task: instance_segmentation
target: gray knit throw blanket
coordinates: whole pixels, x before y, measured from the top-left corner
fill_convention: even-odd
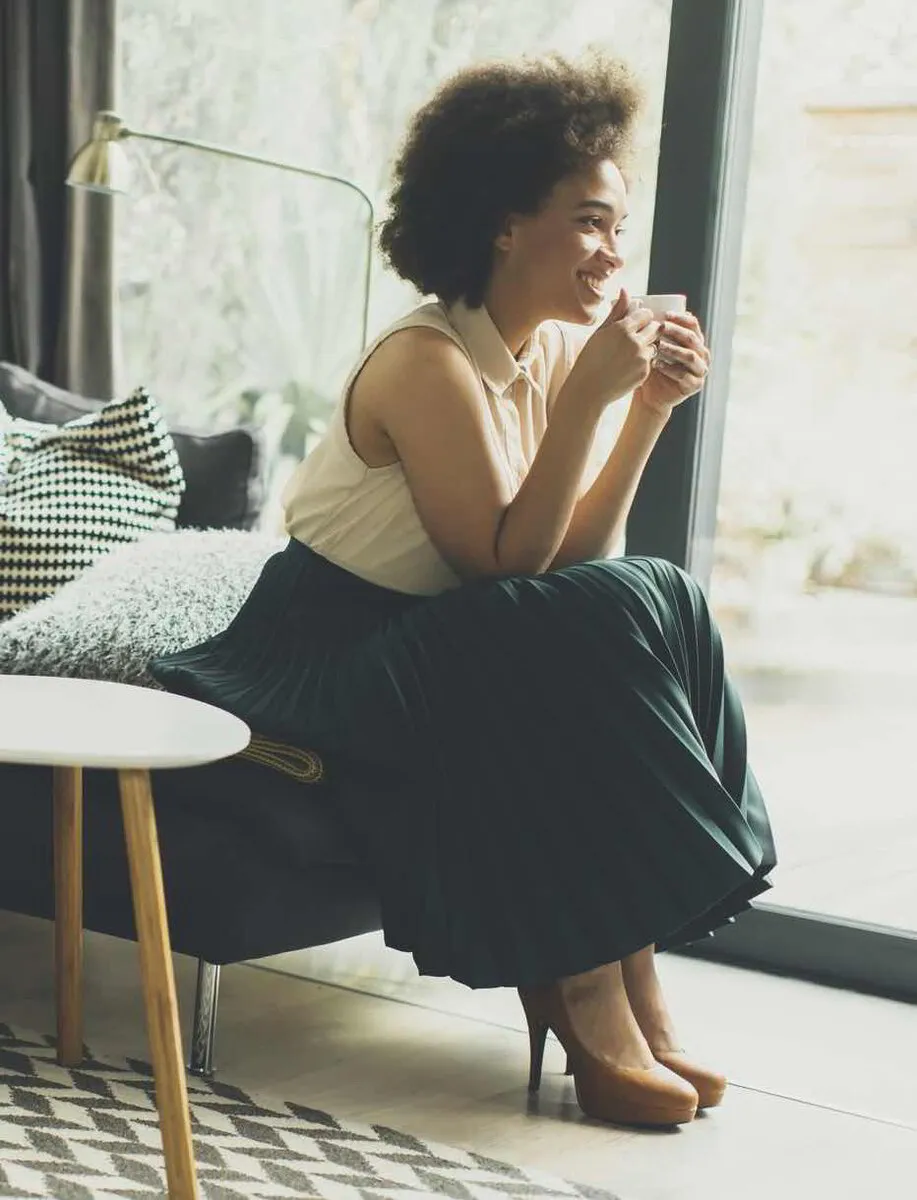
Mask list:
[[[284,547],[286,539],[259,532],[181,529],[148,535],[137,542],[114,549],[57,592],[0,624],[0,669],[2,673],[84,677],[158,687],[146,670],[150,658],[200,644],[226,627],[242,605],[270,555]]]

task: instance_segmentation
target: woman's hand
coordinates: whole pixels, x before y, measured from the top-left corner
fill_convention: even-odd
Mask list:
[[[691,313],[673,313],[667,315],[661,326],[652,368],[644,382],[635,389],[634,399],[667,417],[674,408],[684,400],[700,391],[704,383],[711,361],[711,356],[696,316]]]
[[[605,405],[627,394],[648,379],[660,328],[651,311],[634,299],[622,288],[607,318],[594,331],[580,350],[567,381],[571,389],[591,404]]]

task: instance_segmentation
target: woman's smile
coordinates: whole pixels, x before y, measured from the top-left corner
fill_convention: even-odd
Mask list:
[[[584,290],[591,296],[593,300],[600,301],[604,299],[607,285],[610,275],[600,276],[594,273],[583,270],[577,272],[577,278]]]

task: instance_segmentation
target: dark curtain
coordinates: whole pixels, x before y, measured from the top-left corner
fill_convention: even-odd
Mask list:
[[[93,114],[99,108],[116,108],[116,0],[0,0],[0,360],[16,362],[46,379],[91,397],[108,398],[115,393],[115,319],[113,255],[114,207],[111,198],[72,190],[64,185],[68,161],[90,134]]]

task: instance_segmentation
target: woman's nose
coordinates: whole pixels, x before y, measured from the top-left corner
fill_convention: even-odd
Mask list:
[[[600,256],[603,262],[610,270],[618,270],[623,268],[624,260],[622,256],[614,246],[610,245],[601,247],[600,252]]]

